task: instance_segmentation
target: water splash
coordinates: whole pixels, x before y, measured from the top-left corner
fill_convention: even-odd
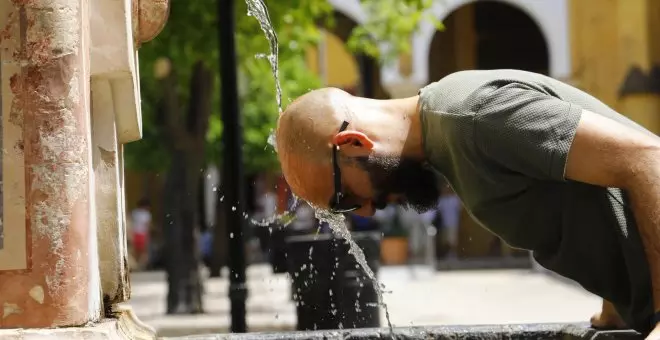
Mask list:
[[[259,55],[256,57],[265,57],[269,62],[275,82],[277,106],[280,113],[282,112],[282,102],[281,104],[282,93],[279,80],[278,65],[278,38],[272,26],[267,7],[262,0],[246,0],[247,8],[247,15],[253,17],[257,20],[269,43],[270,54],[266,55]]]
[[[275,131],[271,130],[267,140],[268,144],[270,144],[277,153],[277,146],[274,132]]]
[[[316,217],[319,221],[328,223],[332,231],[336,236],[344,239],[349,246],[349,254],[353,255],[357,262],[360,266],[373,285],[378,297],[378,304],[384,309],[391,337],[395,338],[392,325],[390,321],[389,311],[387,306],[384,301],[383,295],[384,285],[380,283],[371,269],[368,265],[363,251],[352,238],[351,234],[346,226],[345,217],[341,214],[334,214],[324,209],[309,204],[314,208]],[[335,263],[338,263],[337,258]]]
[[[289,211],[286,211],[280,214],[275,214],[267,218],[264,218],[260,220],[251,219],[250,222],[256,226],[263,227],[270,227],[277,222],[286,221],[280,226],[283,228],[289,225],[294,219],[292,211],[295,211],[299,203],[298,197],[293,194],[293,201]]]

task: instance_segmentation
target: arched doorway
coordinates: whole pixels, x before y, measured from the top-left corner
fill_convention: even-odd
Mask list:
[[[536,22],[523,11],[515,7],[499,1],[480,1],[460,7],[442,20],[446,30],[436,32],[431,44],[429,63],[429,82],[437,81],[448,74],[456,71],[470,69],[483,69],[514,68],[547,74],[549,70],[549,54],[547,42]]]
[[[548,74],[550,65],[548,44],[541,30],[535,21],[523,10],[500,1],[478,1],[460,7],[441,20],[445,26],[445,30],[436,32],[431,43],[428,66],[429,74],[428,82],[434,82],[453,72],[472,69],[498,69],[511,68]],[[461,223],[459,237],[459,255],[463,258],[475,258],[509,256],[527,258],[527,252],[515,251],[500,242],[498,238],[478,225],[463,209],[461,213]]]

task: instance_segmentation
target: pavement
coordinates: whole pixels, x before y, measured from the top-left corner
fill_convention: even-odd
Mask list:
[[[495,270],[433,271],[424,266],[380,267],[379,279],[385,286],[384,300],[388,308],[392,324],[396,327],[442,325],[469,325],[540,323],[584,323],[600,308],[601,300],[570,281],[558,279],[554,276],[525,269]],[[129,304],[140,320],[153,328],[163,337],[216,333],[228,333],[230,324],[230,304],[228,298],[228,283],[226,271],[222,278],[205,279],[204,315],[165,315],[165,303],[167,290],[164,272],[132,273],[131,281],[132,295]],[[247,321],[250,332],[271,332],[295,330],[296,321],[295,306],[290,297],[290,282],[286,274],[273,274],[269,265],[251,265],[247,271],[247,282],[249,293],[247,304]],[[387,325],[383,311],[381,325]]]

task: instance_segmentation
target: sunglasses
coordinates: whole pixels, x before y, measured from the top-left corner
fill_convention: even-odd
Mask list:
[[[329,204],[330,212],[335,213],[345,213],[354,211],[360,208],[362,206],[347,202],[342,200],[346,197],[342,192],[341,173],[339,166],[337,158],[338,149],[338,145],[333,145],[332,152],[333,171],[334,181],[334,193],[332,198],[330,199]],[[349,123],[344,120],[340,127],[339,132],[344,131],[347,127]]]

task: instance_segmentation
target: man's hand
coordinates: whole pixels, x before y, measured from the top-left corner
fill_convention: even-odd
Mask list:
[[[623,329],[628,328],[623,320],[616,310],[613,304],[608,301],[603,299],[601,311],[592,316],[590,321],[593,328],[600,329]]]
[[[654,307],[656,312],[660,311],[660,138],[625,126],[605,117],[584,110],[568,156],[565,176],[569,179],[600,186],[621,188],[629,195],[632,209],[644,246],[650,268],[653,290]],[[656,328],[647,339],[660,339],[660,328]]]

